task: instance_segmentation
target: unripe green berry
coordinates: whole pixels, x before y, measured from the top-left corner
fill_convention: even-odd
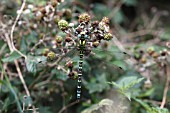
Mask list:
[[[47,58],[50,60],[54,60],[54,59],[56,56],[54,52],[50,51],[47,55]]]
[[[147,49],[147,53],[150,55],[154,54],[155,50],[154,47],[150,47]]]
[[[144,64],[148,61],[147,60],[145,57],[142,57],[140,60],[141,63]]]
[[[85,13],[84,13],[80,15],[79,16],[79,22],[85,22],[85,23],[89,22],[91,18],[89,14]]]
[[[67,29],[69,25],[67,21],[65,20],[60,20],[58,23],[59,28],[62,30],[66,30]]]
[[[104,40],[109,40],[113,38],[113,35],[111,33],[107,33],[105,34],[104,35]]]
[[[74,73],[73,79],[77,79],[78,78],[78,74],[77,71],[73,71]]]
[[[155,52],[152,54],[153,59],[154,57],[155,59],[159,57],[159,54]]]
[[[103,22],[108,25],[109,23],[109,18],[105,17],[103,17],[102,22]]]
[[[63,40],[64,39],[60,36],[56,36],[56,38],[55,38],[57,43],[61,43]]]
[[[47,56],[47,55],[50,50],[47,48],[46,47],[43,51],[43,55],[46,56]]]
[[[99,45],[99,41],[95,41],[94,43],[93,41],[93,47],[98,47]]]

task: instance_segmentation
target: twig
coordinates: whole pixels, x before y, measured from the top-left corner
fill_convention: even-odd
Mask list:
[[[50,67],[53,67],[59,64],[59,63],[66,55],[67,57],[67,53],[68,54],[76,48],[73,48],[66,53],[64,53],[58,57],[58,58],[54,63],[50,63],[46,64]]]
[[[167,73],[166,83],[165,86],[163,96],[162,102],[160,108],[164,108],[164,107],[166,103],[167,93],[169,88],[170,78],[170,66],[168,65],[166,69]]]
[[[65,106],[57,113],[62,113],[63,112],[68,108],[80,102],[80,101],[77,100],[71,103],[66,106]]]
[[[20,70],[18,62],[16,59],[14,62],[16,66],[17,71],[20,79],[23,85],[27,95],[28,96],[30,97],[30,93],[28,89],[22,74],[21,72],[21,68]]]
[[[12,50],[12,52],[15,51],[17,52],[26,59],[27,57],[17,49],[15,48],[13,38],[14,40],[13,36],[16,25],[24,9],[26,2],[26,0],[23,0],[21,7],[15,20],[10,33],[10,39]]]
[[[26,1],[24,0],[23,0],[22,5],[19,11],[18,10],[18,14],[16,18],[12,27],[10,35],[11,39],[12,42],[13,42],[13,35],[14,31],[14,30],[19,19],[22,13],[25,6]],[[13,48],[15,48],[14,43],[13,43],[12,44]]]

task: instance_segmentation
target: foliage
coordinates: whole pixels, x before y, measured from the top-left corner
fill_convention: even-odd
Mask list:
[[[0,89],[0,113],[30,113],[34,112],[45,113],[106,113],[169,113],[170,105],[169,106],[170,95],[170,91],[167,90],[169,81],[170,49],[169,18],[168,14],[170,1],[159,2],[160,0],[153,1],[141,0],[143,1],[135,0],[74,0],[74,2],[71,0],[26,0],[26,4],[20,17],[16,24],[14,32],[11,39],[11,30],[20,8],[22,4],[22,0],[1,0],[0,3]],[[82,99],[79,101],[76,100],[77,77],[79,76],[79,38],[83,37],[87,37],[89,43],[85,49],[82,75]],[[163,98],[167,98],[163,106]],[[88,36],[92,37],[89,40]],[[26,88],[28,86],[28,92]]]
[[[134,85],[142,81],[144,78],[138,78],[135,76],[131,76],[129,77],[125,77],[121,79],[118,83],[113,82],[109,83],[113,85],[116,87],[117,87],[119,92],[124,95],[130,100],[131,100],[131,90],[130,89],[134,87]]]

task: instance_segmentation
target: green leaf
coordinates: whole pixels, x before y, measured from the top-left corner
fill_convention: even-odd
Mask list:
[[[32,105],[32,98],[29,96],[24,96],[23,99],[22,103],[24,103],[25,107],[27,107],[31,105]]]
[[[135,98],[133,98],[136,102],[140,103],[146,110],[148,113],[169,113],[168,109],[164,108],[154,107],[150,106],[146,103],[139,99]]]
[[[94,79],[92,77],[91,80],[89,83],[85,84],[86,87],[89,91],[89,93],[100,92],[101,92],[109,87],[107,83],[106,75],[104,74],[102,75],[101,75]]]
[[[154,107],[152,107],[150,111],[147,112],[152,113],[169,113],[168,109],[164,108]]]
[[[151,109],[149,105],[141,100],[136,98],[132,98],[137,102],[139,103],[148,111],[152,110]]]
[[[21,57],[20,53],[19,55],[18,52],[15,51],[11,53],[9,57],[5,58],[2,59],[3,62],[12,62],[17,59]]]
[[[137,96],[140,97],[146,97],[150,96],[154,93],[155,89],[156,88],[153,88],[149,89],[145,92]]]
[[[129,77],[125,77],[120,80],[116,83],[117,82],[109,82],[109,84],[111,84],[117,87],[118,88],[118,92],[119,92],[125,96],[130,100],[131,100],[130,97],[131,99],[132,91],[131,93],[130,88],[134,87],[134,85],[135,85],[143,80],[145,78],[137,78],[137,76],[131,76]]]
[[[28,56],[26,60],[26,65],[28,72],[34,73],[37,72],[37,65],[40,64],[44,64],[47,60],[47,58],[43,56]]]
[[[124,97],[127,97],[131,102],[131,93],[129,92],[123,92],[122,94],[126,96]]]
[[[127,70],[127,67],[124,61],[120,61],[116,60],[118,61],[114,61],[111,63],[119,67],[124,70]]]
[[[66,75],[67,74],[59,70],[55,69],[53,69],[51,73],[55,75],[56,75],[57,80],[58,79],[62,79],[60,80],[66,81],[68,78],[68,76]]]

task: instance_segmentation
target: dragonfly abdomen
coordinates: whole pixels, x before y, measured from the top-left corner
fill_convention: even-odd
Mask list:
[[[84,53],[83,55],[83,50],[80,50],[80,55],[79,64],[78,75],[78,79],[77,92],[77,99],[80,99],[81,97],[81,84],[82,80],[81,82],[82,72],[83,63],[83,59]]]

